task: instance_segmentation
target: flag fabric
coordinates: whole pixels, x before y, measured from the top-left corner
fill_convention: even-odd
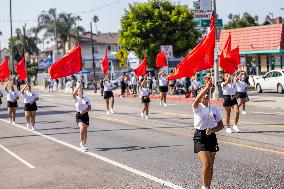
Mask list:
[[[104,75],[106,75],[108,71],[108,51],[106,48],[106,53],[104,58],[102,59],[101,64],[102,70],[104,73]]]
[[[140,65],[134,70],[135,73],[137,78],[140,76],[144,76],[147,72],[146,59],[146,55],[144,55],[144,58]]]
[[[10,74],[9,68],[8,59],[5,59],[0,65],[0,81],[2,81],[6,79],[7,78],[9,78]]]
[[[226,73],[232,74],[237,70],[239,63],[240,65],[240,58],[239,49],[238,47],[232,50],[231,49],[231,34],[229,34],[229,36],[223,50],[222,50],[219,61],[219,66],[223,68],[225,74]]]
[[[167,66],[166,54],[163,52],[161,52],[157,54],[156,61],[156,67],[159,68],[165,66]]]
[[[15,66],[19,80],[26,80],[27,78],[27,74],[25,62],[25,58],[23,56],[22,58]]]
[[[77,46],[73,48],[69,51],[61,58],[54,63],[49,67],[48,71],[52,79],[55,79],[64,77],[69,76],[76,73],[81,71],[82,69],[82,61],[81,48],[79,44]]]
[[[192,51],[178,64],[172,73],[168,76],[168,80],[173,80],[185,77],[189,78],[197,72],[208,69],[212,68],[214,65],[214,60],[215,38],[215,32],[216,28],[215,27],[214,16],[211,16],[211,20],[210,31]]]

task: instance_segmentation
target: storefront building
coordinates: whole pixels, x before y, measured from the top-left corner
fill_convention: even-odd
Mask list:
[[[229,33],[231,33],[232,41],[232,48],[239,46],[240,50],[241,59],[241,63],[240,67],[245,70],[251,75],[260,75],[266,73],[267,71],[274,70],[284,69],[284,24],[275,24],[271,25],[268,25],[252,27],[243,28],[227,30],[222,30],[220,34],[219,47],[219,52],[221,52],[227,40]]]

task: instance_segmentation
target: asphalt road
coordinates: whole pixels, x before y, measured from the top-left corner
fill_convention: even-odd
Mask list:
[[[104,102],[101,97],[88,92],[85,93],[91,100],[92,108],[87,147],[90,149],[88,153],[81,152],[79,148],[79,131],[75,124],[74,107],[71,96],[67,94],[55,93],[51,94],[40,92],[39,108],[37,119],[36,131],[26,130],[22,102],[17,112],[16,126],[9,125],[6,121],[8,116],[4,107],[0,112],[0,188],[86,188],[138,188],[200,188],[200,179],[201,165],[197,155],[193,153],[193,146],[192,135],[194,131],[193,126],[193,116],[190,103],[174,102],[168,102],[168,108],[160,107],[158,100],[152,100],[150,110],[149,120],[143,120],[140,116],[141,103],[139,99],[115,99],[115,114],[106,115]],[[220,150],[216,158],[215,171],[212,186],[214,188],[268,188],[279,189],[284,187],[284,111],[272,107],[264,109],[252,105],[247,108],[248,115],[241,115],[239,126],[242,132],[240,133],[226,134],[224,130],[218,134]],[[221,106],[217,107],[224,112]]]

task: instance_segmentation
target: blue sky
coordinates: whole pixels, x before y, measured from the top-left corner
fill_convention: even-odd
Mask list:
[[[100,20],[98,24],[98,30],[102,32],[116,32],[120,27],[120,18],[124,13],[124,9],[128,9],[128,3],[139,2],[143,2],[147,0],[13,0],[13,18],[15,21],[13,26],[14,28],[22,27],[26,22],[28,27],[35,26],[37,17],[40,12],[52,8],[57,8],[58,12],[63,12],[61,11],[69,12],[80,15],[83,19],[80,23],[80,25],[84,26],[86,30],[89,30],[89,23],[94,15],[98,15]],[[279,16],[284,16],[284,11],[279,9],[284,6],[284,0],[217,0],[217,11],[219,15],[224,21],[225,23],[228,21],[227,17],[229,13],[240,14],[246,11],[254,15],[258,15],[263,22],[264,17],[270,12],[274,13],[274,17]],[[7,40],[10,36],[9,13],[9,0],[1,0],[0,13],[0,31],[4,32],[0,39],[3,48],[7,45]],[[190,7],[192,7],[192,0],[171,0],[175,3],[186,4]]]

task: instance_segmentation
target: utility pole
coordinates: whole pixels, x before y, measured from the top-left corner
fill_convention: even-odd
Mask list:
[[[13,38],[13,34],[12,19],[12,0],[10,0],[10,32],[11,46],[11,54],[12,68],[12,74],[13,76],[15,72],[14,68],[14,64],[13,51],[13,40],[12,36]]]
[[[215,88],[214,95],[214,99],[218,99],[220,96],[219,88],[218,84],[219,74],[218,57],[218,49],[216,53],[216,47],[215,49],[215,54],[214,58],[215,56],[214,63],[214,82]],[[213,4],[213,11],[215,19],[217,18],[217,15],[216,0],[212,0]],[[216,27],[215,34],[215,40],[217,40],[218,35],[218,31]]]
[[[90,22],[91,37],[91,44],[92,48],[91,46],[92,54],[92,62],[94,75],[94,79],[95,79],[96,67],[95,63],[94,50],[93,34],[92,26],[92,22]]]

